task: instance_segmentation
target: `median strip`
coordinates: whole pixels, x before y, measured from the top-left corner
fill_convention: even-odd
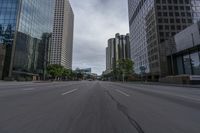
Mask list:
[[[62,95],[66,95],[74,92],[78,90],[79,89],[73,89],[73,90],[60,94]]]

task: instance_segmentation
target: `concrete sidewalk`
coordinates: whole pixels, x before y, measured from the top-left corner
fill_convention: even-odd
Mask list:
[[[200,85],[196,85],[182,84],[170,84],[166,83],[154,82],[127,82],[125,83],[132,84],[137,84],[150,85],[154,85],[167,86],[183,87],[192,88],[199,88],[200,90]]]

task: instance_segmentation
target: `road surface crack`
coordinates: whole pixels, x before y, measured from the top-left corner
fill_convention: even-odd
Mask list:
[[[123,105],[119,102],[111,95],[109,91],[106,91],[106,92],[108,95],[117,105],[118,110],[124,114],[127,118],[132,126],[139,132],[137,133],[144,133],[143,129],[142,128],[139,123],[128,114],[127,107]]]

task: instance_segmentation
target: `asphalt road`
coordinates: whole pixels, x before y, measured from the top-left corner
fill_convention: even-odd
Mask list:
[[[65,82],[43,83],[30,83],[0,82],[0,133],[200,133],[200,89],[196,88],[186,88],[167,86],[150,85],[126,84],[104,82],[92,81],[81,81],[79,82]]]

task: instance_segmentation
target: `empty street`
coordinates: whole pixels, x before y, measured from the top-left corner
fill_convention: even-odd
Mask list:
[[[97,81],[75,81],[73,82],[40,82],[36,83],[30,82],[0,82],[0,133],[200,133],[200,88],[178,87],[155,85],[145,85],[139,84],[103,82]]]

